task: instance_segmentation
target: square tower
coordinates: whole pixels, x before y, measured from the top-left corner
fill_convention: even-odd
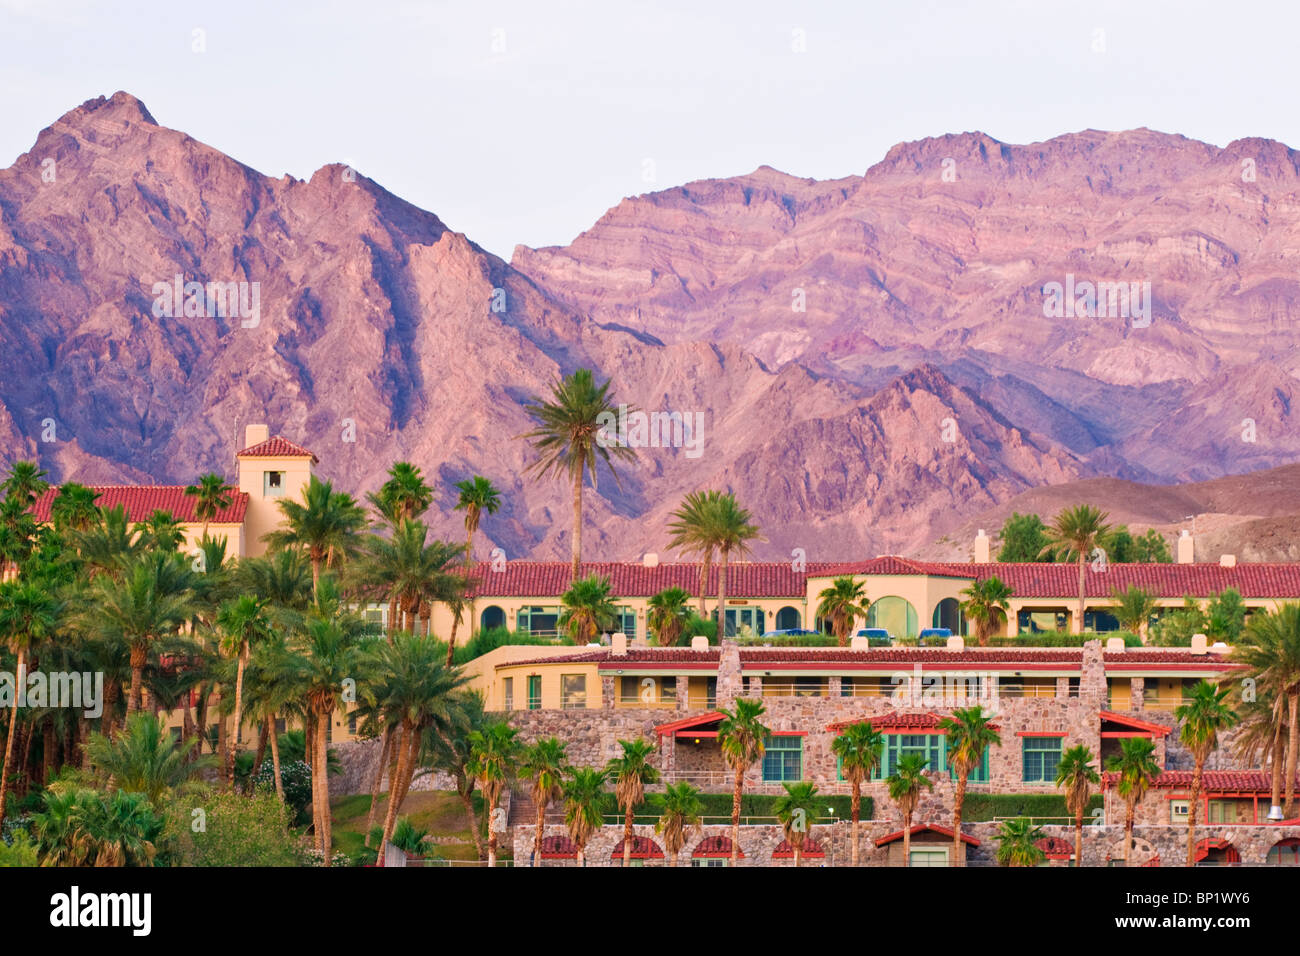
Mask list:
[[[245,519],[246,556],[253,557],[265,555],[267,548],[261,537],[281,526],[283,517],[278,503],[287,496],[303,503],[306,489],[318,460],[310,451],[279,436],[270,436],[268,426],[264,424],[246,426],[245,448],[237,453],[239,490],[249,495]]]

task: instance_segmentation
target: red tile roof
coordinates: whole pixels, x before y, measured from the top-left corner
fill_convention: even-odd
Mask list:
[[[561,835],[543,837],[541,848],[541,857],[546,858],[558,858],[565,859],[577,857],[578,850],[577,846],[569,837]]]
[[[502,661],[497,667],[531,666],[546,663],[600,663],[609,669],[626,666],[642,666],[658,664],[674,664],[683,666],[716,664],[720,656],[720,650],[716,647],[705,650],[697,650],[688,647],[672,648],[628,648],[626,656],[613,657],[608,646],[597,649],[576,650],[571,654],[516,660]]]
[[[1241,666],[1224,655],[1217,654],[1193,655],[1187,650],[1140,650],[1135,649],[1120,653],[1103,653],[1104,664],[1113,667],[1120,668],[1158,664],[1168,664],[1193,665],[1206,669],[1231,669]]]
[[[814,857],[825,857],[825,851],[821,844],[813,840],[805,838],[801,856],[805,858]],[[794,853],[793,848],[787,838],[779,844],[773,853],[773,859],[793,859]]]
[[[665,854],[656,842],[645,836],[634,836],[630,855],[632,859],[663,859]],[[625,840],[620,839],[611,854],[611,860],[622,860]]]
[[[98,507],[110,510],[120,505],[124,507],[128,521],[143,522],[156,510],[168,511],[179,521],[186,523],[202,523],[195,513],[197,498],[185,494],[185,485],[147,485],[135,486],[91,485],[91,489],[98,494],[94,504]],[[249,499],[248,493],[233,491],[229,495],[232,505],[219,511],[212,520],[212,524],[239,524],[243,522]],[[49,521],[53,502],[58,494],[57,488],[50,488],[37,499],[31,511],[38,521]]]
[[[934,823],[921,823],[913,826],[910,831],[913,837],[923,832],[935,832],[952,839],[955,832],[950,828]],[[904,831],[901,829],[875,840],[876,846],[880,847],[900,839],[904,836]],[[960,840],[971,846],[980,846],[980,840],[963,833]]]
[[[264,441],[239,451],[236,457],[308,457],[314,462],[319,461],[313,453],[299,445],[289,441],[281,436],[273,436]]]
[[[1203,772],[1202,788],[1205,792],[1226,793],[1271,793],[1271,773],[1263,770],[1207,770]],[[1171,789],[1190,789],[1193,771],[1169,770],[1163,772],[1152,781],[1152,788]],[[1115,772],[1107,771],[1103,776],[1103,788],[1108,788],[1116,783],[1118,776]]]
[[[1006,563],[937,563],[887,556],[860,562],[809,563],[804,571],[796,571],[792,562],[743,562],[728,566],[728,596],[736,598],[802,598],[806,593],[806,579],[845,575],[923,575],[979,580],[995,575],[1012,587],[1016,598],[1054,598],[1058,603],[1069,601],[1078,594],[1077,566],[1072,564]],[[1179,598],[1187,594],[1204,598],[1232,586],[1247,598],[1300,597],[1300,564],[1241,563],[1228,569],[1217,564],[1110,564],[1106,573],[1088,573],[1085,584],[1089,598],[1108,599],[1113,589],[1137,585],[1162,598]],[[508,562],[503,571],[495,572],[484,562],[475,573],[480,580],[479,596],[520,597],[560,596],[572,581],[568,562]],[[628,597],[649,596],[669,586],[679,586],[693,595],[698,593],[699,565],[695,563],[664,563],[652,568],[638,563],[585,563],[581,576],[597,573],[609,576],[614,594]],[[717,594],[717,564],[710,571],[705,593]]]
[[[1100,710],[1099,715],[1100,720],[1116,723],[1134,729],[1161,736],[1168,736],[1172,731],[1172,727],[1156,723],[1147,722],[1131,716],[1107,710]]]
[[[1082,649],[1000,649],[952,651],[942,648],[889,647],[858,650],[831,647],[810,649],[743,647],[739,652],[744,667],[776,666],[786,669],[793,665],[806,664],[810,667],[823,667],[829,663],[858,664],[868,666],[900,664],[909,666],[915,663],[932,664],[988,665],[1009,664],[1023,665],[1033,663],[1081,666]]]
[[[720,711],[712,711],[703,715],[685,718],[656,726],[655,731],[657,736],[662,736],[666,734],[673,734],[720,721],[724,716]]]
[[[926,730],[942,733],[938,723],[946,716],[932,712],[920,712],[902,713],[894,711],[887,711],[877,715],[866,715],[862,717],[835,722],[827,726],[827,731],[838,732],[853,724],[870,722],[874,730],[884,732]],[[997,724],[990,724],[991,729],[999,729]]]
[[[1072,859],[1074,854],[1074,843],[1059,837],[1048,836],[1038,840],[1034,845],[1043,850],[1048,859]]]
[[[696,858],[730,858],[732,849],[732,841],[728,836],[718,835],[703,838],[694,850],[692,856]],[[743,848],[738,848],[738,858],[744,858]]]

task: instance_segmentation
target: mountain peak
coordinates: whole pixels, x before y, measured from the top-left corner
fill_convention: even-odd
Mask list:
[[[89,119],[99,123],[106,121],[126,124],[143,123],[157,126],[159,124],[142,101],[125,91],[117,91],[110,97],[100,96],[86,101],[63,116],[60,121],[73,125],[80,125]]]

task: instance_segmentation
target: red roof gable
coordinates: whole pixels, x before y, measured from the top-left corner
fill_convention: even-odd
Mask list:
[[[120,505],[124,507],[128,521],[141,523],[158,510],[169,512],[180,522],[198,524],[202,523],[195,513],[198,498],[185,494],[185,485],[149,485],[131,486],[91,485],[90,489],[98,494],[94,504],[99,508],[110,510]],[[249,498],[248,493],[233,491],[229,495],[232,505],[219,511],[210,522],[214,524],[241,524],[244,519]],[[58,493],[58,488],[50,488],[35,501],[32,512],[38,521],[50,521],[52,504]]]
[[[1102,709],[1099,713],[1100,720],[1104,722],[1113,722],[1132,729],[1149,733],[1153,735],[1168,736],[1172,731],[1172,727],[1146,721],[1127,715]]]
[[[655,731],[658,736],[669,734],[675,735],[680,732],[720,721],[725,715],[718,711],[713,711],[703,715],[685,718],[675,721],[656,726]]]
[[[310,451],[280,436],[273,436],[266,440],[237,452],[237,457],[303,457],[310,458],[314,463],[318,462],[317,457]]]
[[[704,837],[697,845],[692,854],[694,858],[730,858],[732,850],[732,842],[729,837],[722,835]],[[744,858],[745,855],[742,848],[738,848],[737,858]]]
[[[935,832],[952,839],[955,832],[950,828],[934,823],[915,824],[910,831],[911,835],[915,836],[923,832]],[[901,829],[880,838],[875,841],[877,848],[902,839],[905,831]],[[963,833],[961,837],[962,842],[972,846],[980,846],[980,840]]]
[[[1072,859],[1074,854],[1074,844],[1060,837],[1048,836],[1035,841],[1035,846],[1042,850],[1048,859],[1056,859],[1065,860]]]
[[[1206,792],[1265,794],[1271,793],[1271,772],[1260,770],[1205,770],[1202,779],[1202,790]],[[1178,770],[1165,770],[1152,780],[1151,787],[1163,789],[1190,789],[1194,771]],[[1103,774],[1103,788],[1108,788],[1116,783],[1119,774],[1109,771]]]
[[[491,563],[481,562],[472,573],[477,583],[475,594],[480,597],[558,597],[568,589],[572,581],[571,565],[565,562],[512,561],[498,566],[501,570],[493,571]],[[610,579],[612,593],[622,597],[649,597],[668,587],[679,587],[693,595],[698,594],[700,565],[693,563],[677,563],[646,567],[640,563],[594,562],[581,565],[580,578],[596,574]],[[729,565],[727,579],[727,598],[786,597],[799,600],[805,595],[804,575],[794,572],[789,562],[756,564],[742,563]],[[705,588],[707,594],[717,595],[719,569],[715,564],[711,569]]]
[[[821,844],[814,840],[806,838],[801,853],[804,858],[825,856],[825,851]],[[793,848],[788,839],[781,842],[773,852],[773,859],[793,859],[794,853]]]
[[[664,853],[657,843],[645,836],[634,836],[630,855],[631,859],[664,859]],[[625,839],[620,839],[611,853],[611,860],[621,860],[623,855]]]

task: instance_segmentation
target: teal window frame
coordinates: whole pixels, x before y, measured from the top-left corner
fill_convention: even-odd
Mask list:
[[[766,738],[764,755],[762,759],[762,780],[766,783],[797,782],[803,780],[803,737],[796,735],[774,735]]]
[[[529,710],[534,710],[541,709],[541,675],[530,675],[527,679],[527,705]]]
[[[1050,785],[1054,785],[1064,743],[1064,736],[1027,736],[1022,739],[1022,782]],[[1050,759],[1054,753],[1055,759]]]
[[[882,748],[881,762],[871,776],[872,781],[880,781],[894,774],[901,757],[909,753],[923,753],[926,757],[928,770],[945,772],[955,778],[950,764],[946,734],[884,734],[884,744]],[[970,783],[984,783],[990,780],[990,751],[986,747],[980,766],[967,778]]]

